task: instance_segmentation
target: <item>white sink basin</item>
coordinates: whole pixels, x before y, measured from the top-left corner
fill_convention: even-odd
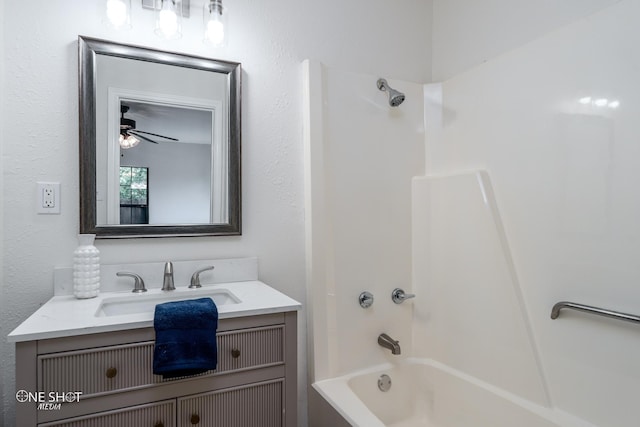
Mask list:
[[[97,317],[127,315],[148,313],[153,314],[156,305],[167,302],[186,300],[208,297],[212,299],[217,307],[230,304],[237,304],[241,302],[232,292],[226,289],[199,289],[197,290],[177,291],[149,294],[131,294],[123,296],[105,298],[101,303],[95,315]]]

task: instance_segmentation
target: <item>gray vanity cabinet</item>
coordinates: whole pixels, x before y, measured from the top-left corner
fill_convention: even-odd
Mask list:
[[[270,381],[196,395],[178,399],[178,427],[207,426],[241,426],[279,427],[283,425],[283,413],[281,409],[283,406],[284,382],[283,378]]]
[[[217,337],[218,353],[218,369],[200,375],[166,380],[152,373],[154,328],[135,329],[16,343],[16,389],[32,392],[57,393],[82,392],[78,399],[64,402],[57,408],[38,408],[38,402],[17,403],[17,420],[19,426],[96,427],[125,426],[176,427],[202,426],[207,427],[294,427],[297,422],[297,313],[293,312],[279,313],[220,320]]]
[[[146,405],[140,405],[123,409],[108,411],[81,417],[75,417],[72,419],[38,424],[39,427],[96,427],[143,426],[160,427],[175,427],[175,400],[169,400]]]

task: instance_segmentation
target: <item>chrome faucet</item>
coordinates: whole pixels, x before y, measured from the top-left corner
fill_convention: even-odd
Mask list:
[[[385,333],[381,333],[378,338],[378,344],[383,347],[391,350],[393,355],[401,355],[401,349],[398,341],[394,340]]]
[[[147,291],[144,281],[140,276],[134,273],[128,272],[117,272],[116,275],[120,277],[130,277],[134,278],[135,282],[134,283],[134,289],[131,291],[134,293],[142,293]]]
[[[200,273],[205,272],[203,271],[213,270],[215,266],[209,266],[198,270],[192,275],[188,288],[199,288],[202,286],[200,282]]]
[[[162,291],[171,291],[175,290],[174,282],[173,267],[172,263],[170,262],[166,262],[165,264]]]

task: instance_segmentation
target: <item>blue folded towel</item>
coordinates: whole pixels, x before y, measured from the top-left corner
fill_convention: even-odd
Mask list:
[[[153,370],[154,374],[169,378],[199,374],[217,367],[217,355],[216,334],[218,319],[218,312],[215,303],[209,298],[199,299],[165,303],[156,305],[154,317],[154,325],[156,337],[154,351]]]

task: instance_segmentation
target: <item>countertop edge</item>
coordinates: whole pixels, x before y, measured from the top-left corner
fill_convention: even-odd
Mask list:
[[[135,329],[149,328],[153,327],[153,320],[147,320],[145,321],[135,321],[124,323],[86,327],[82,327],[75,329],[66,329],[54,331],[35,333],[14,334],[12,333],[7,336],[7,343],[14,343],[59,338],[109,332],[114,332]],[[294,311],[300,311],[302,306],[299,302],[298,304],[294,304],[275,307],[240,311],[221,314],[219,317],[220,320],[243,317]]]

